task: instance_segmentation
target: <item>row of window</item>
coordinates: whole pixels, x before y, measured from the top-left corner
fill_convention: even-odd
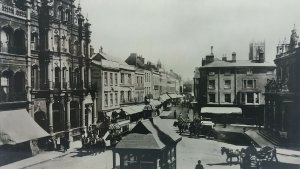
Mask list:
[[[146,71],[145,76],[145,82],[151,82],[151,73],[147,73]]]
[[[118,105],[118,101],[119,97],[118,92],[106,92],[104,95],[104,106],[106,107],[110,105],[110,106],[117,105]],[[128,92],[121,91],[120,94],[120,102],[123,103],[128,102],[132,102],[132,92],[130,91],[126,91]],[[126,100],[125,98],[125,94],[127,95]]]
[[[118,74],[116,73],[112,73],[104,72],[104,85],[106,86],[108,85],[113,86],[113,85],[117,86],[118,84]],[[108,82],[108,78],[110,79]]]
[[[247,69],[246,71],[246,75],[253,75],[253,70],[251,69]],[[224,74],[226,76],[230,76],[232,73],[228,71],[225,71]],[[266,74],[269,75],[273,75],[273,71],[271,70],[269,70],[269,72],[268,70]],[[209,72],[208,74],[209,76],[213,76],[217,73],[213,72]]]
[[[256,80],[252,79],[248,80],[243,80],[243,86],[241,87],[245,88],[249,88],[253,89],[256,88]],[[216,80],[209,80],[208,83],[208,89],[213,89],[211,90],[215,89],[216,84],[215,81]],[[231,80],[224,80],[224,89],[231,89]]]
[[[259,104],[259,99],[260,101],[259,94],[260,93],[241,93],[240,102],[242,104]],[[209,94],[208,95],[208,102],[211,103],[216,103],[216,95],[215,93],[211,93]],[[231,94],[224,94],[224,102],[227,103],[232,103],[232,101]]]
[[[136,83],[138,87],[143,87],[144,86],[143,77],[144,76],[136,76]]]

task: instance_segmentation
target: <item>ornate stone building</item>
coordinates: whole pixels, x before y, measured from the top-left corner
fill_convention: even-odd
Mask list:
[[[5,0],[0,3],[1,42],[1,51],[0,55],[1,59],[0,69],[1,73],[1,85],[0,100],[1,108],[9,107],[17,108],[26,106],[28,111],[39,125],[52,135],[67,131],[72,136],[78,135],[78,130],[96,121],[88,119],[95,114],[95,99],[91,85],[90,54],[90,36],[91,34],[89,21],[82,16],[80,4],[76,8],[73,0],[37,0],[17,1]]]
[[[289,44],[285,42],[277,46],[277,53],[276,57],[274,61],[277,67],[276,70],[276,79],[269,80],[266,86],[265,100],[266,104],[265,111],[265,123],[266,135],[273,135],[273,141],[282,141],[287,145],[299,145],[300,135],[299,129],[300,125],[299,122],[300,114],[299,116],[300,92],[300,79],[298,75],[297,75],[300,71],[300,50],[298,40],[298,36],[295,27],[292,32]],[[281,139],[277,140],[276,137]]]

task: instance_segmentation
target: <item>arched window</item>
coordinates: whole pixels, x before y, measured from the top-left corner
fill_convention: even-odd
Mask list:
[[[31,34],[31,50],[38,50],[38,33],[34,32],[32,33]]]
[[[65,15],[64,16],[64,11],[62,6],[59,6],[58,9],[58,19],[61,19],[59,20],[64,21]]]
[[[14,76],[14,86],[15,100],[24,100],[26,99],[25,82],[25,72],[21,71],[17,71]]]
[[[79,120],[80,118],[79,103],[75,101],[71,101],[70,106],[70,116],[71,128],[74,128],[79,127],[80,122]]]
[[[67,73],[67,68],[65,67],[63,67],[62,72],[62,76],[63,88],[66,89],[67,89],[67,77],[66,79]]]
[[[7,26],[1,29],[0,38],[0,52],[4,52],[7,53],[11,51],[11,49],[10,49],[12,45],[12,28]]]
[[[33,65],[32,67],[31,74],[31,81],[32,89],[39,89],[39,70],[37,65]]]
[[[13,82],[12,84],[13,80],[13,76],[14,74],[12,70],[8,69],[6,70],[4,70],[1,75],[0,88],[0,102],[4,102],[12,100],[12,94],[13,88],[12,90]]]
[[[17,29],[14,33],[14,43],[15,53],[18,54],[25,54],[26,50],[25,43],[25,31],[21,29]]]
[[[76,68],[74,72],[74,76],[73,83],[74,88],[79,88],[81,80],[79,79],[81,79],[80,76],[80,72],[79,68]]]
[[[78,56],[78,54],[79,42],[77,41],[74,42],[73,51],[73,55]]]
[[[62,111],[62,104],[59,102],[55,102],[53,105],[53,130],[54,132],[58,132],[64,130],[64,115],[63,117],[64,113]]]
[[[65,15],[65,21],[71,22],[71,14],[70,9],[67,9]]]
[[[61,77],[60,72],[60,68],[59,67],[55,67],[55,81],[54,88],[59,89],[60,89],[61,82],[60,77]]]

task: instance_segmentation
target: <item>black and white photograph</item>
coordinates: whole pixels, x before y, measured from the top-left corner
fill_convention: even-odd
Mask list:
[[[300,169],[300,0],[295,0],[45,0],[0,0],[0,169]]]

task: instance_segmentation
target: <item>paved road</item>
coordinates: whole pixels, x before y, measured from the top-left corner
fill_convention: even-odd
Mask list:
[[[212,140],[208,140],[203,138],[197,139],[193,138],[183,137],[182,141],[178,144],[177,149],[177,169],[190,169],[195,167],[197,160],[201,159],[203,162],[204,168],[216,169],[220,168],[227,169],[238,169],[240,165],[229,165],[225,163],[225,156],[221,156],[220,148],[223,146],[235,149],[241,148],[243,146],[237,146],[230,144],[225,143]],[[56,159],[28,167],[32,169],[61,169],[59,168],[72,169],[111,169],[112,167],[112,153],[109,149],[105,153],[97,154],[83,153],[74,149],[71,153]],[[278,157],[280,161],[296,163],[300,164],[300,159],[292,157],[282,156],[279,155]],[[175,119],[165,119],[166,123],[171,127]],[[174,130],[177,128],[173,128]]]

